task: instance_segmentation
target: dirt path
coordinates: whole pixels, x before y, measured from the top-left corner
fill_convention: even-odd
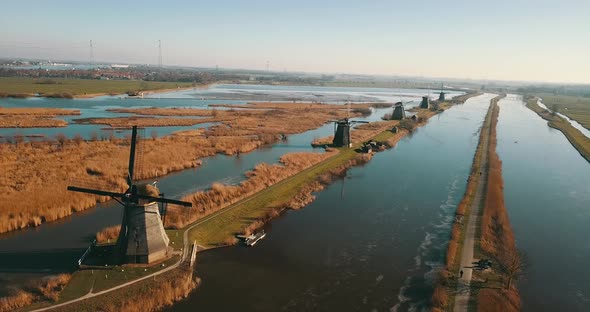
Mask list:
[[[475,195],[473,200],[469,207],[470,211],[466,228],[461,256],[460,268],[463,272],[462,277],[459,271],[455,273],[459,276],[458,283],[457,292],[455,296],[455,303],[453,311],[458,312],[463,311],[467,311],[471,292],[470,286],[473,270],[473,262],[477,260],[473,258],[474,250],[475,238],[477,231],[479,216],[485,203],[485,195],[487,183],[488,171],[488,157],[489,143],[491,128],[492,106],[491,104],[481,129],[482,133],[478,147],[478,151],[482,157],[477,168],[476,179],[477,186]]]

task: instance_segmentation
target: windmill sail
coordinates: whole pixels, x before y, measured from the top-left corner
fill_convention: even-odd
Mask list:
[[[68,186],[67,190],[103,196],[109,196],[121,203],[124,207],[120,230],[116,246],[116,252],[118,261],[126,263],[150,263],[165,258],[169,253],[169,240],[164,230],[159,210],[158,203],[167,203],[190,207],[192,203],[156,196],[159,192],[151,193],[147,192],[148,188],[139,186],[134,183],[136,164],[137,129],[135,125],[132,129],[129,163],[127,177],[128,189],[122,193],[98,189],[73,186]]]

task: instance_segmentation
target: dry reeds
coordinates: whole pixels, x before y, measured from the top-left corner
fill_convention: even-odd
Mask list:
[[[116,241],[121,227],[120,225],[116,225],[108,227],[107,227],[96,233],[96,239],[97,243],[108,243],[112,241]]]
[[[180,118],[163,118],[141,117],[119,117],[117,118],[88,118],[75,120],[76,123],[83,123],[107,125],[114,128],[131,128],[132,126],[145,127],[158,127],[181,126],[192,126],[198,124],[216,121],[212,119],[202,119]]]
[[[237,185],[224,185],[220,183],[213,183],[210,190],[205,191],[201,191],[184,197],[183,200],[188,201],[193,203],[193,209],[197,212],[187,215],[183,213],[184,209],[177,207],[169,207],[166,220],[168,226],[175,228],[180,228],[187,224],[192,222],[203,216],[207,215],[255,193],[326,159],[333,154],[329,152],[324,153],[292,153],[283,155],[280,159],[280,164],[271,165],[263,163],[257,165],[254,170],[245,173],[248,179]]]
[[[0,107],[0,116],[30,115],[51,117],[65,115],[79,115],[81,114],[79,110],[56,108],[31,107],[29,108],[10,108]]]
[[[74,212],[84,210],[107,198],[66,191],[67,186],[71,184],[114,191],[124,191],[126,187],[125,179],[129,152],[128,140],[113,139],[100,141],[96,139],[87,142],[83,140],[70,140],[61,135],[56,142],[29,142],[22,144],[0,144],[0,165],[4,173],[0,176],[0,233],[38,225],[70,215]],[[144,154],[141,167],[136,176],[137,180],[162,176],[175,171],[196,167],[200,164],[198,159],[220,153],[231,155],[248,152],[266,144],[278,141],[282,134],[298,133],[319,127],[334,117],[334,111],[340,119],[346,115],[346,111],[334,105],[315,105],[310,108],[303,105],[288,105],[281,109],[264,110],[253,104],[253,110],[218,111],[216,120],[224,120],[221,125],[205,130],[194,130],[182,131],[170,136],[142,141]],[[85,184],[79,185],[79,180]]]
[[[27,292],[22,290],[18,290],[11,293],[10,295],[0,298],[0,312],[6,312],[15,310],[22,307],[27,306],[33,303],[35,296],[29,292]]]
[[[521,311],[520,297],[517,291],[513,290],[509,291],[502,289],[489,289],[483,288],[478,290],[477,297],[477,312],[512,312]]]
[[[440,287],[436,287],[434,290],[432,297],[432,304],[433,308],[444,309],[448,303],[448,294],[444,288]]]
[[[481,247],[487,253],[496,257],[503,248],[514,249],[515,247],[514,236],[510,224],[504,202],[503,192],[502,163],[496,151],[496,126],[499,112],[499,108],[496,104],[492,118],[492,127],[490,139],[490,145],[488,157],[489,159],[489,168],[486,199],[483,212],[481,229],[482,227]]]
[[[178,268],[149,279],[128,286],[118,291],[92,298],[79,302],[73,303],[61,308],[60,311],[70,312],[79,311],[98,311],[111,312],[160,311],[165,307],[170,306],[176,302],[185,298],[200,284],[200,278],[193,278],[192,270],[185,266]]]
[[[283,209],[278,209],[276,208],[269,211],[264,215],[243,229],[242,235],[251,235],[257,230],[263,227],[266,223],[280,215],[281,210]]]
[[[354,158],[335,168],[318,176],[316,180],[304,186],[285,206],[285,208],[293,209],[297,210],[303,208],[315,200],[313,193],[323,190],[327,185],[332,184],[334,180],[343,178],[346,174],[346,172],[349,168],[366,164],[372,158],[372,154],[357,154]]]
[[[152,283],[152,287],[143,287],[138,289],[137,293],[129,297],[118,297],[114,303],[111,299],[104,307],[104,312],[123,312],[127,311],[131,312],[140,311],[158,311],[164,307],[172,305],[175,302],[185,298],[200,284],[200,278],[193,279],[191,269],[175,269],[170,273],[163,276],[159,276],[157,280]]]
[[[59,119],[26,115],[20,115],[16,116],[4,116],[0,117],[0,128],[44,128],[65,127],[69,124],[66,121]]]
[[[506,281],[506,289],[500,290],[487,290],[478,294],[478,299],[482,301],[478,305],[478,311],[520,311],[520,298],[517,290],[512,282],[521,269],[520,257],[516,248],[513,231],[510,225],[508,214],[505,206],[503,192],[502,163],[496,151],[497,140],[496,135],[496,125],[498,121],[499,109],[497,101],[492,103],[493,107],[492,126],[490,138],[489,161],[489,171],[487,185],[487,193],[481,223],[481,238],[480,245],[484,253],[494,258],[500,266],[498,270],[503,276]],[[486,307],[487,303],[494,303],[494,308]]]
[[[61,274],[44,278],[35,284],[27,286],[23,289],[14,289],[8,296],[0,298],[0,312],[10,311],[30,305],[35,302],[41,300],[47,300],[55,302],[59,299],[59,295],[71,278],[71,274]]]
[[[63,290],[71,278],[71,274],[61,274],[56,276],[47,278],[41,281],[39,285],[38,284],[37,289],[42,295],[42,296],[48,300],[55,302],[58,300],[60,292]]]
[[[508,220],[508,216],[504,205],[501,161],[496,152],[496,128],[499,112],[498,101],[506,95],[501,95],[491,100],[491,104],[480,134],[479,143],[475,154],[471,171],[464,196],[457,208],[456,214],[457,218],[452,227],[450,240],[447,248],[445,269],[441,271],[441,275],[448,275],[456,264],[460,241],[464,223],[456,221],[465,215],[468,207],[474,199],[478,183],[479,169],[483,158],[487,156],[487,166],[488,170],[486,195],[481,220],[481,229],[480,245],[484,253],[499,260],[502,267],[502,260],[497,257],[502,253],[515,251],[514,237]],[[478,294],[478,311],[518,311],[520,306],[518,292],[512,287],[506,296],[498,294],[499,290],[480,290]],[[447,291],[445,282],[447,278],[439,278],[435,285],[435,290],[432,298],[433,308],[442,310],[446,308]],[[485,302],[492,302],[500,310],[485,310],[484,306],[490,306]],[[483,143],[487,141],[487,146]]]

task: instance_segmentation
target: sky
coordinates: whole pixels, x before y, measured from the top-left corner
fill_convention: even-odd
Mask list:
[[[332,1],[316,0],[280,1],[177,0],[143,1],[105,0],[98,1],[60,0],[1,0],[0,5],[0,57],[32,58],[86,61],[91,60],[89,42],[93,41],[95,61],[158,64],[158,40],[162,41],[162,57],[164,65],[254,69],[266,69],[267,60],[273,71],[293,71],[465,78],[493,80],[516,80],[579,83],[590,83],[590,0],[534,1],[506,0],[416,1],[346,0]]]

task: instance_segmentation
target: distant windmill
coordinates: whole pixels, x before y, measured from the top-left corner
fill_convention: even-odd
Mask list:
[[[430,97],[428,96],[423,96],[422,99],[421,103],[419,107],[423,109],[428,109],[430,104]]]
[[[169,251],[169,240],[164,229],[159,208],[157,203],[180,205],[190,207],[192,203],[164,198],[153,185],[138,185],[133,182],[136,153],[137,133],[137,127],[133,125],[131,140],[129,163],[127,178],[128,189],[123,193],[69,186],[67,190],[111,197],[124,206],[120,230],[116,246],[115,254],[117,262],[128,263],[150,263],[165,258]]]
[[[445,101],[445,98],[444,85],[445,84],[441,83],[441,92],[440,90],[438,101],[443,102]]]
[[[334,122],[335,129],[333,142],[333,146],[338,147],[351,147],[352,145],[350,133],[350,130],[353,125],[359,123],[368,123],[368,121],[349,120],[347,111],[347,117],[343,119],[339,120],[333,120],[330,122]],[[350,101],[348,104],[348,112],[350,109]]]
[[[395,103],[393,107],[393,112],[391,118],[393,120],[401,120],[405,118],[407,116],[406,115],[403,102],[401,101],[396,103]]]

